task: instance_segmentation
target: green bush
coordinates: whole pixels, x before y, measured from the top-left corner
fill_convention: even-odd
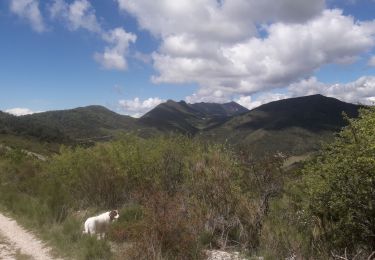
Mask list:
[[[320,155],[306,165],[303,171],[304,177],[302,182],[303,196],[299,213],[310,231],[311,246],[316,252],[328,255],[334,253],[343,255],[345,253],[354,255],[361,250],[371,252],[375,249],[375,136],[375,108],[361,110],[359,119],[350,119],[349,124],[339,135],[334,143],[327,145]]]
[[[72,255],[94,259],[109,257],[110,250],[108,244],[80,234],[85,216],[74,217],[79,210],[103,211],[115,208],[120,208],[120,219],[111,226],[107,239],[120,243],[129,243],[133,245],[123,257],[138,259],[200,259],[202,249],[235,247],[241,250],[256,251],[259,246],[265,217],[269,214],[269,202],[282,191],[282,157],[268,157],[261,161],[255,161],[246,153],[238,154],[224,146],[204,143],[187,137],[175,135],[145,139],[130,135],[124,135],[121,139],[108,143],[101,143],[89,148],[76,148],[62,147],[60,153],[44,163],[38,163],[21,153],[8,154],[6,159],[0,161],[1,177],[3,181],[0,191],[7,199],[0,201],[16,214],[22,214],[42,229],[46,237],[62,251],[67,251]]]
[[[102,240],[97,240],[95,237],[85,236],[82,238],[83,242],[81,242],[82,247],[82,251],[80,253],[80,259],[89,260],[109,260],[112,258],[112,254],[110,248],[110,247],[107,242]]]

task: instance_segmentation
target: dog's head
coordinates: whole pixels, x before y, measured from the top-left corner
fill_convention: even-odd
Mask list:
[[[119,215],[118,210],[112,210],[113,211],[110,211],[109,215],[110,217],[111,222],[112,221],[119,218]]]

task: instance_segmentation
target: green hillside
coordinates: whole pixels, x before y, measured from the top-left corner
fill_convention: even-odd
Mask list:
[[[45,144],[59,144],[43,142],[29,134],[34,132],[14,132],[19,125],[39,127],[47,126],[76,138],[127,131],[161,133],[143,125],[142,120],[132,119],[126,124],[123,116],[97,106],[18,117],[0,113],[1,127],[5,132],[0,135],[0,206],[47,239],[66,259],[153,259],[154,249],[166,259],[200,259],[201,252],[210,249],[229,249],[243,253],[245,257],[261,256],[267,259],[285,259],[293,253],[300,259],[330,259],[331,254],[354,256],[362,254],[366,257],[357,259],[370,259],[375,249],[373,236],[374,226],[374,183],[374,108],[360,110],[358,118],[358,106],[322,96],[317,95],[273,102],[236,116],[228,116],[222,123],[201,129],[196,126],[206,117],[216,118],[218,109],[214,106],[199,104],[199,109],[185,103],[168,101],[149,113],[162,122],[166,122],[164,115],[169,115],[173,127],[163,133],[185,126],[195,126],[197,138],[190,138],[185,135],[163,135],[151,138],[144,138],[131,134],[89,147],[63,147],[55,156],[35,155],[35,149],[46,149]],[[82,236],[82,223],[95,212],[117,207],[121,217],[111,226],[105,240]],[[306,154],[318,149],[320,140],[330,140],[319,153]],[[258,155],[281,150],[290,155],[301,155],[287,158],[279,154]],[[32,148],[11,149],[19,142]],[[342,111],[357,119],[343,120]],[[344,126],[348,126],[333,138],[334,133]],[[225,146],[226,141],[241,148]],[[4,140],[12,145],[3,145]],[[205,142],[213,140],[219,143]]]
[[[200,122],[200,115],[196,114],[196,111],[190,107],[183,101],[179,102],[168,100],[167,102],[159,105],[155,108],[147,113],[139,119],[139,122],[145,126],[151,126],[156,128],[162,131],[172,131],[179,132],[185,134],[195,134],[198,130],[194,122]]]
[[[234,102],[224,104],[206,103],[189,104],[183,101],[177,102],[170,100],[157,106],[139,119],[118,114],[102,106],[90,106],[67,110],[53,111],[18,117],[0,112],[0,139],[3,143],[8,139],[23,138],[19,143],[29,140],[60,144],[91,144],[97,141],[108,141],[120,133],[129,132],[134,132],[143,137],[153,136],[172,132],[185,134],[220,143],[226,142],[236,146],[245,146],[256,154],[281,151],[290,155],[299,155],[314,151],[319,148],[322,141],[331,140],[334,133],[338,132],[346,123],[342,115],[343,110],[349,117],[356,117],[359,106],[342,102],[336,99],[317,95],[275,101],[261,106],[250,111]]]
[[[218,141],[224,140],[235,145],[247,146],[255,153],[259,153],[280,151],[292,155],[302,154],[319,149],[321,141],[326,141],[332,138],[333,134],[341,129],[346,123],[341,113],[344,112],[350,117],[357,117],[359,106],[339,101],[337,99],[325,97],[321,95],[309,96],[282,100],[269,103],[256,108],[245,114],[235,117],[219,126],[205,130],[201,134],[203,137]]]
[[[95,138],[110,135],[116,130],[122,130],[129,131],[135,129],[135,119],[128,116],[120,115],[102,106],[90,106],[86,107],[82,107],[68,110],[52,111],[24,116],[21,119],[27,122],[36,122],[40,124],[45,125],[59,129],[64,134],[74,139],[87,138]]]
[[[247,112],[247,109],[234,102],[222,104],[210,103],[201,103],[189,104],[183,101],[177,102],[169,100],[165,103],[161,104],[140,118],[140,122],[145,125],[154,127],[162,131],[172,131],[186,134],[193,135],[204,129],[224,122],[228,120],[233,116]]]
[[[187,104],[191,107],[205,115],[213,117],[224,117],[224,116],[228,117],[237,115],[242,114],[249,111],[249,110],[242,106],[234,102],[225,103],[223,104],[199,102],[201,103]]]
[[[41,152],[44,146],[46,151],[50,150],[57,151],[59,144],[75,145],[76,144],[91,144],[96,141],[107,141],[120,132],[128,132],[137,130],[135,123],[136,119],[118,114],[100,106],[89,106],[75,109],[56,111],[51,111],[18,117],[2,112],[0,114],[0,143],[7,146],[21,148]]]
[[[24,117],[20,117],[14,116],[6,113],[0,112],[0,135],[10,135],[26,137],[38,139],[39,141],[52,142],[56,142],[61,143],[66,142],[70,139],[62,132],[62,130],[54,125],[47,121],[42,121],[34,120],[26,116]]]

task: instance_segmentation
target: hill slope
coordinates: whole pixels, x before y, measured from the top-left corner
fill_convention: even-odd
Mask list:
[[[207,116],[214,117],[228,117],[237,115],[242,114],[249,111],[249,110],[235,102],[231,102],[222,104],[214,103],[209,103],[202,102],[198,103],[190,104],[187,105],[194,109]]]
[[[281,151],[293,155],[300,155],[318,149],[321,141],[332,139],[333,133],[339,131],[346,123],[342,117],[343,110],[351,117],[356,117],[359,106],[342,102],[336,99],[317,95],[282,100],[269,103],[249,111],[245,108],[233,102],[224,104],[204,103],[188,104],[184,101],[176,102],[170,100],[159,105],[139,119],[132,118],[128,116],[120,115],[101,106],[91,106],[59,111],[53,111],[18,117],[0,112],[0,139],[14,140],[13,136],[24,137],[23,143],[31,137],[41,141],[57,143],[71,143],[89,140],[89,142],[109,139],[120,132],[135,132],[146,137],[161,133],[176,132],[200,137],[207,140],[245,146],[258,154],[269,152]],[[6,145],[11,145],[7,141]]]
[[[154,127],[162,131],[173,131],[193,135],[202,130],[208,127],[211,127],[217,124],[222,123],[228,120],[233,116],[247,112],[247,109],[234,102],[224,104],[208,103],[201,103],[189,104],[183,101],[177,102],[170,100],[159,105],[139,119],[139,122],[146,126]]]
[[[359,106],[339,101],[337,99],[325,97],[321,95],[309,96],[282,100],[269,103],[256,108],[242,115],[235,117],[219,126],[208,129],[201,134],[205,137],[216,141],[221,140],[226,140],[230,143],[237,145],[245,145],[253,151],[257,153],[280,151],[290,154],[297,155],[317,149],[322,141],[332,138],[334,132],[339,131],[346,123],[341,115],[343,111],[350,117],[357,117]]]
[[[134,131],[138,129],[136,122],[137,120],[128,116],[120,115],[101,106],[89,106],[79,108],[56,111],[51,111],[18,117],[6,113],[0,112],[0,143],[8,146],[12,146],[32,150],[36,150],[40,152],[41,149],[37,148],[38,143],[44,143],[53,144],[54,150],[62,143],[71,144],[81,143],[86,144],[95,141],[109,140],[114,135],[122,131]]]
[[[14,116],[6,113],[0,112],[0,134],[5,135],[11,135],[36,138],[42,141],[53,142],[62,142],[67,141],[68,137],[64,135],[62,131],[49,123],[50,122],[41,122],[21,117]]]
[[[115,131],[120,130],[129,131],[135,129],[135,125],[136,119],[128,116],[120,115],[102,106],[88,106],[68,110],[52,111],[23,116],[19,118],[25,122],[34,122],[44,126],[46,126],[58,129],[65,135],[73,139],[86,138],[94,138],[109,135]]]

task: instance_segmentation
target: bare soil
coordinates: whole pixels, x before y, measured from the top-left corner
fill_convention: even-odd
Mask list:
[[[43,260],[58,259],[51,254],[51,249],[47,247],[44,243],[34,236],[31,232],[27,231],[22,227],[18,225],[16,221],[0,213],[0,259],[9,260],[13,259],[18,260]]]

